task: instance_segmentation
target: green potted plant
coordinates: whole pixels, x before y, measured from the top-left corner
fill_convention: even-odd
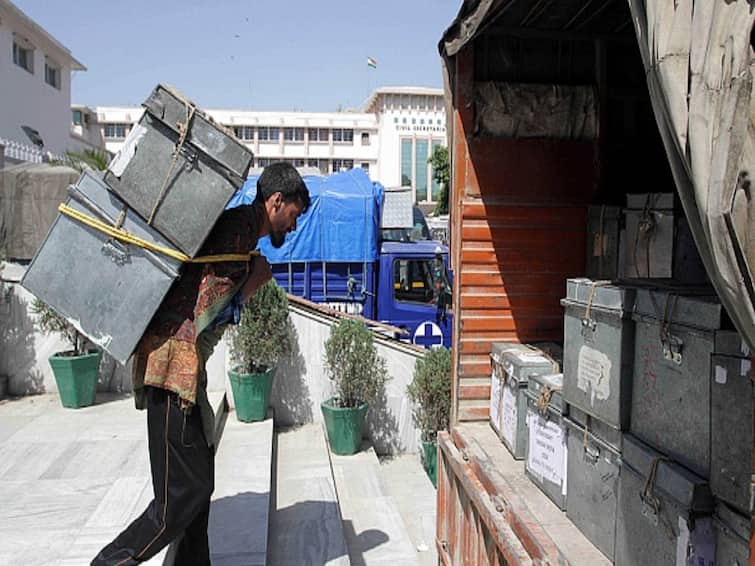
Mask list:
[[[434,486],[437,486],[437,431],[448,429],[451,406],[451,361],[450,350],[443,348],[435,348],[427,352],[424,358],[417,361],[412,381],[407,388],[407,393],[414,405],[413,412],[413,419],[416,426],[420,429],[423,449],[423,465]]]
[[[232,369],[228,371],[237,417],[241,422],[249,422],[265,420],[276,366],[282,356],[291,350],[293,339],[293,329],[289,318],[287,294],[275,281],[270,281],[259,289],[244,306],[239,324],[232,332],[231,341],[231,352]]]
[[[37,326],[45,333],[57,333],[70,345],[72,349],[53,354],[49,360],[63,406],[69,408],[80,408],[94,404],[96,393],[97,382],[102,354],[100,350],[93,348],[91,343],[69,322],[48,305],[39,299],[34,299],[31,310],[37,317]]]
[[[325,354],[324,363],[327,374],[334,384],[335,392],[334,396],[320,404],[326,428],[330,447],[334,453],[343,455],[356,453],[360,448],[365,419],[369,404],[378,398],[388,378],[385,360],[378,355],[374,342],[372,333],[360,320],[342,319],[331,328],[330,334],[325,344]]]

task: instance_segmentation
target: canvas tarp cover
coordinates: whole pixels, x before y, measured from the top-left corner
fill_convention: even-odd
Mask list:
[[[755,346],[755,282],[753,278],[755,263],[755,212],[752,182],[755,164],[755,129],[753,125],[751,29],[753,25],[753,4],[751,0],[712,1],[708,0],[629,0],[657,123],[661,133],[683,207],[708,273],[723,304],[750,347]]]
[[[8,259],[25,261],[32,259],[37,249],[44,240],[50,227],[57,216],[59,204],[66,200],[68,186],[75,183],[79,176],[78,172],[66,166],[55,166],[47,164],[20,164],[0,170],[0,249]]]
[[[371,262],[377,260],[378,252],[379,225],[384,196],[383,185],[371,181],[365,171],[358,168],[328,176],[303,176],[312,200],[309,210],[299,218],[296,231],[289,234],[281,248],[274,248],[267,237],[261,239],[258,246],[262,254],[272,263],[323,261],[332,262]],[[229,203],[227,208],[252,203],[256,194],[257,175],[249,178]]]

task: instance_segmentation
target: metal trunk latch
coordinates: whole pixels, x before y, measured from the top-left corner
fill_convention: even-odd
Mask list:
[[[600,455],[600,451],[598,447],[584,446],[584,460],[589,463],[595,465],[598,461]]]
[[[664,359],[671,361],[677,365],[681,365],[682,361],[682,357],[683,341],[676,336],[668,334],[668,335],[661,337],[662,348]]]
[[[583,337],[588,337],[588,334],[594,334],[596,330],[597,326],[597,322],[593,319],[589,318],[583,318],[581,321],[582,326],[581,333]]]

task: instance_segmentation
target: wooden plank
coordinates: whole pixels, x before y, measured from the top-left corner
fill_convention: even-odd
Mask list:
[[[292,294],[288,294],[288,298],[289,302],[294,303],[327,315],[337,318],[356,320],[364,323],[369,326],[386,330],[402,335],[409,335],[408,330],[397,327],[369,319],[359,315],[355,315],[341,312],[327,306],[310,301]]]
[[[481,547],[482,529],[478,529],[473,538],[464,540],[464,533],[472,532],[472,521],[480,520],[480,525],[486,529],[495,542],[497,548],[510,566],[525,566],[533,563],[529,554],[507,522],[503,520],[485,489],[466,460],[465,456],[457,449],[448,433],[440,432],[438,440],[440,460],[444,468],[454,475],[453,480],[458,482],[471,503],[472,507],[465,516],[465,524],[456,526],[456,532],[461,534],[464,548],[464,564],[481,564],[484,559],[478,553]],[[447,545],[456,542],[446,540]],[[453,549],[449,550],[453,557]]]
[[[543,561],[550,564],[567,564],[567,561],[543,527],[532,515],[525,503],[490,461],[484,451],[473,439],[465,437],[458,429],[453,428],[450,434],[452,444],[466,454],[470,466],[483,487],[489,495],[494,496],[498,507],[497,511],[502,515],[529,554],[533,559]],[[446,442],[443,446],[444,452],[449,442]]]
[[[490,385],[465,385],[463,378],[460,382],[459,391],[459,399],[490,399]]]

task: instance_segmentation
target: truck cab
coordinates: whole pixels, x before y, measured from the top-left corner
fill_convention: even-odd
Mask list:
[[[451,298],[451,279],[448,269],[448,248],[438,242],[430,240],[421,240],[412,242],[382,242],[378,270],[377,319],[408,331],[402,339],[427,348],[441,346],[450,347],[452,327]]]

